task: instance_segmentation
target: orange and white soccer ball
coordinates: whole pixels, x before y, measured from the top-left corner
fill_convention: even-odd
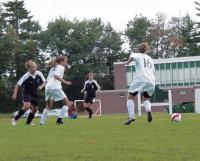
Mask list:
[[[180,122],[182,118],[181,114],[179,113],[173,113],[171,116],[171,121],[174,122]]]

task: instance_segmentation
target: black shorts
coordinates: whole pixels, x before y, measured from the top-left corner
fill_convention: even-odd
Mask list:
[[[85,103],[89,103],[93,104],[95,99],[95,97],[93,96],[86,96],[85,101]]]
[[[142,92],[143,97],[148,98],[150,98],[149,94],[145,91],[146,92]],[[129,92],[130,95],[135,96],[139,93],[138,92],[134,92],[134,93]]]
[[[28,102],[32,104],[34,106],[38,106],[39,102],[39,97],[37,96],[33,96],[27,93],[23,93],[22,96],[22,101],[24,102]]]

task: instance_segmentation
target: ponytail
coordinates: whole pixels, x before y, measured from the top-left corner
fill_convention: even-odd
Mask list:
[[[56,67],[55,66],[56,63],[55,62],[56,59],[55,58],[50,61],[49,62],[47,65],[48,68]]]

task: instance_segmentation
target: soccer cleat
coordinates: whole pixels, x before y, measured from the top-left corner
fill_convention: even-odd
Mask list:
[[[40,122],[39,125],[45,125],[45,123],[44,122]]]
[[[148,111],[147,114],[147,121],[150,122],[153,120],[152,116],[151,111]]]
[[[57,121],[56,123],[57,125],[61,125],[65,123],[62,121]]]
[[[128,120],[123,124],[125,125],[129,125],[136,120],[134,117],[130,117],[132,118],[128,118]]]
[[[16,126],[16,121],[14,117],[11,122],[12,126]]]

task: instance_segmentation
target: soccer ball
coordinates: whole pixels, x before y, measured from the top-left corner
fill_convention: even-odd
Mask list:
[[[72,115],[73,119],[76,119],[77,118],[77,114],[73,113]]]
[[[181,121],[181,117],[182,117],[180,113],[173,113],[171,116],[171,121],[174,122],[180,122]]]
[[[77,118],[77,114],[74,113],[70,115],[67,117],[70,119],[76,119]]]

